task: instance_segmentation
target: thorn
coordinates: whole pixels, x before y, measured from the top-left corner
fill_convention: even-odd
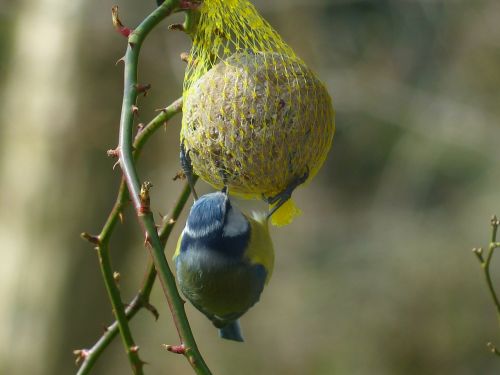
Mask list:
[[[108,332],[109,331],[109,327],[105,325],[104,324],[103,329],[104,333]]]
[[[147,97],[148,92],[151,88],[151,84],[136,84],[135,86],[138,94],[143,93],[144,98],[146,95]]]
[[[139,109],[136,105],[132,105],[131,109],[133,114],[136,115],[138,114],[139,110]]]
[[[144,123],[140,123],[138,124],[137,125],[138,131],[139,133],[144,129],[145,125]]]
[[[120,164],[120,160],[119,160],[115,162],[112,168],[112,170],[115,170],[116,166],[118,166]]]
[[[76,365],[80,365],[89,355],[89,350],[85,349],[77,349],[79,350],[74,350],[73,353],[75,356],[75,363]]]
[[[113,271],[113,278],[116,283],[117,284],[119,285],[120,280],[121,276],[119,272],[115,271],[114,273]]]
[[[478,259],[482,265],[484,262],[484,260],[482,255],[483,253],[483,249],[481,248],[473,248],[472,251],[478,258]]]
[[[486,344],[488,348],[492,353],[500,356],[500,352],[493,343],[489,342]]]
[[[107,150],[107,156],[109,157],[118,158],[120,155],[120,151],[119,147],[114,148],[116,149],[111,149]]]
[[[115,29],[123,36],[128,38],[129,36],[133,31],[133,30],[124,26],[119,18],[118,11],[118,6],[113,6],[112,9],[112,22]]]
[[[200,6],[202,3],[202,1],[198,0],[180,0],[179,4],[179,8],[182,10],[195,10],[200,7]]]
[[[100,240],[98,236],[93,236],[86,232],[82,232],[80,235],[82,239],[84,239],[91,243],[96,245],[100,245]]]
[[[185,62],[188,63],[189,63],[190,56],[189,55],[187,52],[182,52],[180,55],[180,59]]]
[[[124,222],[124,217],[122,212],[119,212],[118,215],[118,217],[122,225]]]
[[[196,366],[196,360],[194,356],[189,356],[189,361],[192,365],[193,366],[197,367]]]
[[[491,219],[491,224],[495,229],[499,227],[500,225],[500,221],[496,215],[493,215]]]
[[[130,347],[130,351],[133,353],[137,353],[139,350],[139,346],[135,345],[135,346]]]
[[[181,31],[185,32],[186,31],[184,25],[179,23],[175,23],[177,24],[172,24],[168,26],[168,29],[172,31]]]
[[[150,248],[151,247],[151,243],[150,238],[148,233],[146,232],[145,234],[144,245],[146,248]]]
[[[177,221],[172,218],[170,218],[168,222],[169,225],[172,225],[176,223],[176,222]]]
[[[483,253],[483,249],[481,248],[473,248],[472,251],[478,255],[482,255]]]
[[[162,344],[162,346],[168,351],[177,354],[185,354],[186,350],[184,344],[178,345],[172,345]]]
[[[115,62],[115,66],[116,66],[120,63],[125,63],[125,58],[124,56],[122,57]]]
[[[159,318],[159,313],[157,309],[151,304],[147,301],[146,300],[143,304],[143,307],[149,311],[150,311],[153,316],[154,316],[156,322]]]
[[[180,170],[182,171],[178,171],[175,175],[174,174],[173,181],[181,180],[185,180],[186,179],[186,175],[185,175],[184,171]]]

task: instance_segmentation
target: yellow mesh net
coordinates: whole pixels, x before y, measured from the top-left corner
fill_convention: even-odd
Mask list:
[[[282,192],[294,181],[308,173],[308,181],[315,175],[323,163],[331,146],[335,129],[332,101],[323,85],[305,64],[258,13],[248,0],[204,0],[200,10],[199,22],[193,36],[193,43],[184,80],[184,102],[181,141],[191,158],[194,172],[217,189],[227,184],[230,192],[248,198],[271,198]],[[300,211],[290,200],[272,215],[273,225],[287,225]]]

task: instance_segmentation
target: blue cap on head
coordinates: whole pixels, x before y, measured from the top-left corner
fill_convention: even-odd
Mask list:
[[[225,220],[226,215],[230,207],[230,203],[227,195],[221,192],[216,192],[204,195],[197,200],[192,207],[188,218],[186,228],[190,235],[194,237],[197,237],[222,230]]]
[[[197,200],[192,207],[183,233],[183,238],[181,248],[181,252],[191,249],[209,249],[233,257],[243,254],[250,238],[251,229],[248,220],[237,208],[233,208],[228,197],[227,191],[205,194]]]

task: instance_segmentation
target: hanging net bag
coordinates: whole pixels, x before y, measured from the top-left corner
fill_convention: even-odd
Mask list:
[[[298,182],[309,182],[322,165],[332,144],[335,128],[332,101],[324,86],[304,63],[259,14],[248,0],[204,0],[199,9],[199,22],[193,34],[193,42],[185,75],[183,94],[184,99],[181,144],[189,154],[194,172],[204,180],[217,188],[228,187],[231,193],[248,198],[261,198],[269,202]],[[272,215],[271,220],[275,225],[286,225],[300,212],[289,199]]]

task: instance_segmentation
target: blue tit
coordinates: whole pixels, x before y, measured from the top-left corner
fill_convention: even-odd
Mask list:
[[[178,241],[173,259],[176,269],[177,281],[184,296],[218,328],[220,337],[231,340],[243,341],[238,319],[259,300],[264,287],[270,279],[274,264],[274,250],[268,227],[268,214],[255,214],[251,218],[230,203],[226,188],[222,191],[204,195],[196,200],[190,211],[185,227]]]

